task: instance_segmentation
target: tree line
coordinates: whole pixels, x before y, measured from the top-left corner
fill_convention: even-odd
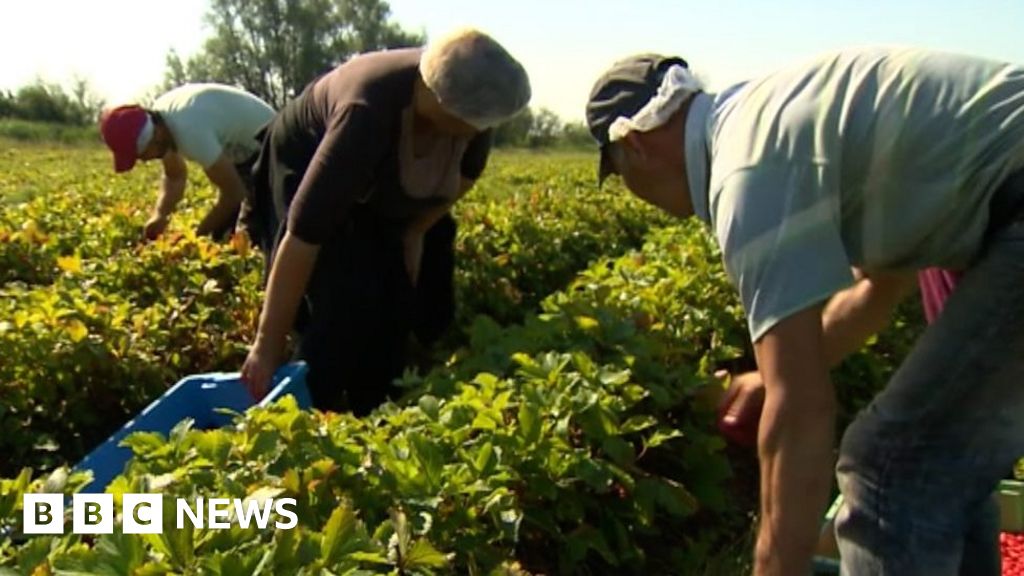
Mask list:
[[[95,94],[86,79],[76,78],[69,87],[39,79],[13,91],[0,90],[0,118],[9,118],[74,126],[86,126],[94,123],[104,101]]]
[[[277,109],[300,92],[307,83],[358,53],[423,45],[427,39],[424,33],[404,29],[392,20],[389,3],[381,0],[211,0],[203,20],[211,32],[196,54],[184,58],[172,49],[166,56],[164,82],[152,91],[157,94],[188,82],[215,82],[238,86],[258,96]],[[87,81],[77,78],[69,88],[40,80],[11,92],[0,91],[0,117],[73,125],[93,125],[105,102],[95,96]],[[578,123],[565,123],[549,109],[529,109],[495,131],[495,144],[499,146],[544,147],[559,144],[578,146],[591,145],[591,140],[584,126]]]

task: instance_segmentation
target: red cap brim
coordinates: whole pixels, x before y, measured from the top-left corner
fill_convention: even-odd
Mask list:
[[[114,154],[114,169],[116,173],[122,173],[131,170],[134,166],[137,160],[136,155],[129,153]]]

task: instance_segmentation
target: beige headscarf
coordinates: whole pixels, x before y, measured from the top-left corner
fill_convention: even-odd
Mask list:
[[[525,69],[493,38],[476,29],[464,28],[452,32],[429,44],[422,54],[419,70],[425,84],[437,98],[443,108],[479,130],[492,128],[509,119],[526,107],[531,97],[531,88]]]

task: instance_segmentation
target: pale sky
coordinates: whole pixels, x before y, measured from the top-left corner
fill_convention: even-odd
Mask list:
[[[949,1],[945,0],[846,0],[709,0],[704,2],[660,0],[391,0],[392,16],[401,26],[436,36],[460,25],[473,25],[491,34],[525,65],[533,86],[533,106],[550,108],[565,119],[580,119],[592,81],[614,60],[634,52],[653,51],[681,55],[716,89],[833,48],[864,44],[917,45],[1024,63],[1024,0]],[[64,83],[76,75],[86,77],[107,101],[116,102],[143,96],[162,80],[166,53],[172,47],[185,56],[197,50],[208,32],[201,22],[208,0],[5,0],[0,21],[0,88],[13,89],[38,77]]]

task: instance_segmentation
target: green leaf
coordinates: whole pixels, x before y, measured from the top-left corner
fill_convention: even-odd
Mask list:
[[[488,412],[478,412],[471,425],[473,429],[486,430],[495,430],[497,427],[497,423]]]
[[[168,496],[163,499],[163,533],[146,535],[145,537],[155,549],[165,554],[175,567],[184,570],[191,566],[195,558],[195,537],[193,524],[187,519],[183,523],[182,527],[178,529],[176,517],[176,508],[174,499]]]
[[[575,318],[575,322],[578,328],[585,331],[591,330],[599,326],[599,322],[595,319],[591,317],[581,315]]]
[[[631,375],[630,370],[614,371],[610,371],[606,370],[601,372],[599,379],[606,386],[617,386],[625,384],[629,382]]]
[[[517,352],[511,355],[511,360],[522,368],[535,368],[539,365],[527,354],[522,352]]]
[[[498,377],[493,374],[487,373],[480,373],[473,379],[473,383],[485,388],[490,387],[494,387],[499,381]]]
[[[320,557],[327,566],[335,565],[348,555],[357,551],[371,551],[366,533],[358,519],[350,501],[345,500],[334,509],[323,530],[323,537],[321,541]]]
[[[666,478],[662,480],[658,501],[669,513],[678,516],[687,516],[693,513],[698,509],[699,505],[695,497],[681,484],[677,482]]]
[[[401,509],[392,509],[390,512],[391,522],[394,532],[392,545],[390,547],[393,553],[396,549],[398,558],[404,558],[409,550],[412,537],[411,529],[408,524],[407,517]]]
[[[617,566],[619,563],[617,556],[613,553],[604,536],[599,530],[592,526],[584,524],[572,532],[568,538],[568,544],[573,558],[580,562],[584,560],[588,551],[594,551],[598,553],[606,563],[612,566]]]
[[[19,570],[22,574],[32,574],[36,567],[45,562],[50,552],[52,546],[56,544],[57,539],[49,536],[41,536],[29,540],[17,553],[17,563]]]
[[[184,440],[189,431],[191,431],[194,425],[194,420],[191,418],[184,418],[173,426],[168,436],[169,442],[175,443],[179,443]]]
[[[271,455],[277,451],[280,445],[281,434],[275,430],[260,430],[248,438],[245,449],[249,458],[259,460]]]
[[[294,573],[298,571],[298,568],[302,563],[298,557],[299,541],[300,536],[305,537],[304,531],[294,529],[292,530],[279,530],[274,533],[272,548],[273,555],[272,560],[273,572],[278,573]]]
[[[662,509],[672,516],[683,517],[690,515],[698,509],[699,505],[695,497],[691,494],[679,483],[665,478],[644,478],[637,482],[634,492],[634,497],[643,517],[649,520],[653,519],[656,507]]]
[[[390,563],[386,556],[379,552],[354,552],[346,556],[353,561],[384,565],[390,565]]]
[[[633,465],[636,455],[632,444],[620,437],[614,436],[609,436],[603,441],[602,446],[603,450],[614,463],[620,466],[625,467]]]
[[[290,468],[282,475],[281,484],[286,491],[298,496],[303,490],[303,489],[299,473],[295,468]]]
[[[528,401],[523,401],[520,405],[518,413],[519,429],[520,436],[528,447],[537,443],[540,437],[542,428],[538,408]]]
[[[324,528],[324,534],[321,549],[321,557],[327,565],[332,565],[340,559],[345,542],[354,532],[356,518],[352,509],[346,502],[335,508]]]
[[[418,405],[421,411],[429,418],[434,421],[437,421],[439,417],[439,403],[437,397],[430,395],[423,395],[418,401]]]
[[[204,432],[195,436],[193,442],[197,452],[201,456],[207,459],[216,466],[221,466],[226,462],[233,446],[233,437],[225,430],[218,429]]]
[[[64,493],[68,478],[68,469],[62,466],[62,467],[55,469],[47,478],[43,487],[42,492],[49,493]]]
[[[130,574],[144,563],[145,551],[141,535],[124,534],[116,529],[114,533],[100,536],[96,545],[97,555],[100,566],[106,569],[101,571],[108,574]]]
[[[406,570],[416,570],[426,568],[443,568],[447,566],[449,561],[447,556],[438,551],[427,539],[421,538],[414,543],[411,548],[404,557],[403,568]]]
[[[148,562],[136,569],[132,576],[165,576],[172,572],[172,567],[166,564],[158,562]]]
[[[12,480],[0,479],[0,521],[13,515],[15,509],[21,505],[25,493],[31,481],[31,476],[32,472],[30,468],[23,468],[18,476]]]
[[[485,442],[479,449],[474,460],[474,469],[483,476],[488,476],[496,463],[496,459],[494,456],[494,446],[489,442]]]
[[[72,342],[78,343],[88,336],[89,331],[85,324],[81,320],[73,319],[66,324],[65,329]]]
[[[216,552],[201,559],[201,563],[203,570],[199,572],[217,576],[253,576],[263,557],[263,552],[257,549],[244,552],[235,550],[228,552]]]
[[[444,481],[442,477],[445,459],[437,443],[417,433],[409,434],[409,439],[413,452],[413,456],[421,466],[420,470],[427,480],[431,490],[439,489]]]
[[[581,427],[587,436],[595,440],[601,440],[608,436],[620,434],[620,430],[613,413],[607,408],[598,404],[594,404],[579,415],[578,420]]]
[[[146,431],[148,432],[135,432],[128,435],[120,442],[119,446],[125,447],[131,449],[136,456],[158,455],[161,453],[169,453],[169,448],[163,435],[156,432]]]
[[[637,415],[629,417],[621,426],[619,431],[623,434],[629,434],[645,430],[653,426],[657,425],[658,421],[655,417],[648,415]]]
[[[645,446],[648,449],[657,447],[671,440],[681,438],[685,435],[680,431],[675,429],[670,429],[668,430],[657,430],[646,439]]]
[[[588,459],[584,459],[578,462],[575,470],[580,479],[596,491],[603,492],[607,490],[610,486],[612,481],[612,474],[606,467],[599,462]]]

